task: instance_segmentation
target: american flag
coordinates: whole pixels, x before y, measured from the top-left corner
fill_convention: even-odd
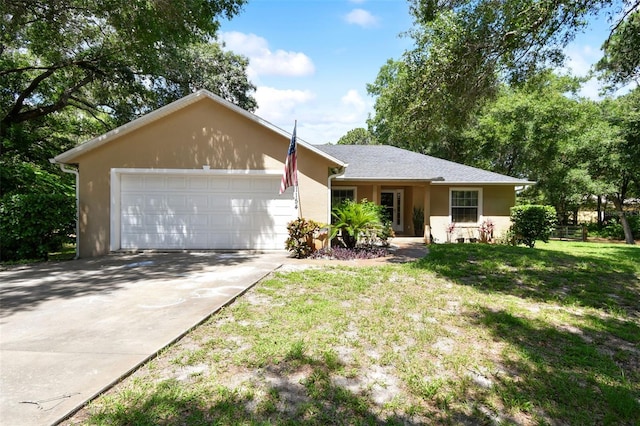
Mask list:
[[[292,137],[289,146],[287,156],[285,162],[284,172],[282,178],[280,188],[280,194],[282,194],[288,187],[292,186],[297,187],[298,184],[297,173],[296,132],[297,122],[294,126]]]

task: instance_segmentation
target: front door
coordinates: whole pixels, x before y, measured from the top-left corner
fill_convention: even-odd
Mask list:
[[[388,219],[392,222],[392,227],[395,232],[403,232],[402,208],[403,200],[403,190],[398,189],[396,190],[385,190],[381,191],[380,203],[385,209]]]

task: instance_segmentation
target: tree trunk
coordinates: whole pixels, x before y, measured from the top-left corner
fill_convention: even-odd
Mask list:
[[[621,223],[622,224],[625,237],[625,244],[635,244],[632,231],[629,223],[623,209],[623,202],[619,201],[618,197],[613,197],[613,201]]]

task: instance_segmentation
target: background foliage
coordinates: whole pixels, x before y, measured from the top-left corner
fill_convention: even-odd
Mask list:
[[[46,201],[44,195],[51,194],[64,205],[73,204],[72,178],[47,161],[80,143],[200,89],[207,89],[249,111],[257,108],[253,93],[255,89],[246,76],[248,59],[224,50],[216,38],[220,18],[230,18],[240,12],[245,0],[180,0],[172,1],[120,0],[97,1],[91,0],[8,0],[0,2],[0,189],[4,209],[13,209],[11,231],[4,227],[1,235],[3,256],[19,256],[27,251],[10,248],[36,234],[36,227],[45,225],[44,235],[52,235],[50,228],[65,229],[62,224],[41,224],[28,218],[37,214],[51,219],[59,217],[56,203]],[[28,205],[37,200],[38,206]]]
[[[638,117],[640,89],[636,86],[640,72],[640,1],[562,1],[484,0],[476,1],[446,0],[410,0],[414,24],[406,34],[414,43],[400,58],[390,59],[381,67],[376,80],[366,88],[375,99],[374,114],[368,119],[368,129],[375,141],[538,182],[522,194],[525,202],[550,204],[555,207],[561,225],[577,221],[578,210],[599,197],[618,213],[628,243],[634,242],[626,220],[627,204],[640,197]],[[585,25],[588,20],[597,16],[609,18],[613,29],[608,39],[603,41],[604,56],[595,71],[613,89],[632,82],[627,95],[595,102],[577,96],[583,80],[552,72],[564,63],[563,49]]]

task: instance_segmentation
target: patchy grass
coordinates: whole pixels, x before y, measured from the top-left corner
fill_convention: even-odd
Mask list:
[[[473,244],[432,246],[429,256],[413,264],[354,268],[311,269],[276,274],[258,284],[252,290],[75,416],[66,424],[135,425],[174,424],[198,425],[209,424],[494,424],[587,424],[637,425],[640,402],[640,247],[556,242],[533,249]]]

